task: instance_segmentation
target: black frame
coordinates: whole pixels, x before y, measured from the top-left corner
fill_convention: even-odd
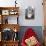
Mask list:
[[[34,13],[34,9],[30,7],[29,6],[26,10],[25,8],[25,19],[34,19],[35,17]],[[32,14],[32,16],[30,17],[28,17],[28,14]]]

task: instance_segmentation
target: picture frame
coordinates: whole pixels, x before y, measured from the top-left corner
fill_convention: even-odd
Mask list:
[[[15,10],[10,10],[9,13],[11,15],[17,15],[18,12]]]
[[[25,8],[25,19],[34,19],[35,15],[34,13],[34,9],[33,8],[29,6],[26,10]]]
[[[2,15],[9,15],[9,10],[2,10]]]

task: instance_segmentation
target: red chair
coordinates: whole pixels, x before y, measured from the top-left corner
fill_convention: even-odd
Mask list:
[[[25,33],[24,37],[22,39],[21,46],[27,46],[27,43],[26,45],[25,40],[33,36],[34,36],[37,40],[38,41],[36,45],[34,46],[41,46],[41,45],[38,39],[37,38],[37,36],[35,32],[34,32],[32,28],[28,28],[26,32]]]

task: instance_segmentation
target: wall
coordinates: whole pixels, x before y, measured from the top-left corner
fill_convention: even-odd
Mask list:
[[[21,1],[21,5],[22,9],[21,7],[22,10],[19,12],[21,13],[20,16],[19,21],[20,20],[20,24],[23,26],[43,26],[43,9],[42,11],[43,7],[42,4],[42,0],[24,0],[22,4],[22,0]],[[25,9],[29,6],[30,6],[34,7],[35,11],[35,19],[33,20],[25,20]],[[20,18],[21,18],[21,21],[20,19]]]
[[[20,7],[20,11],[19,24],[22,26],[43,26],[44,22],[43,24],[43,11],[42,0],[17,0],[18,4],[18,6]],[[25,9],[29,6],[30,6],[34,8],[35,10],[35,19],[33,20],[26,20],[25,17]],[[5,7],[8,6],[9,7],[10,6],[14,6],[15,5],[14,1],[16,0],[8,0],[10,1],[6,0],[0,0],[0,6],[4,7],[5,5]]]

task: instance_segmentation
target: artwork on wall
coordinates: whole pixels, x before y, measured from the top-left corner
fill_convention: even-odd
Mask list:
[[[9,10],[2,10],[2,15],[9,15]]]
[[[25,8],[25,19],[34,19],[34,15],[35,17],[34,13],[34,9],[33,8],[29,6],[26,10]]]

